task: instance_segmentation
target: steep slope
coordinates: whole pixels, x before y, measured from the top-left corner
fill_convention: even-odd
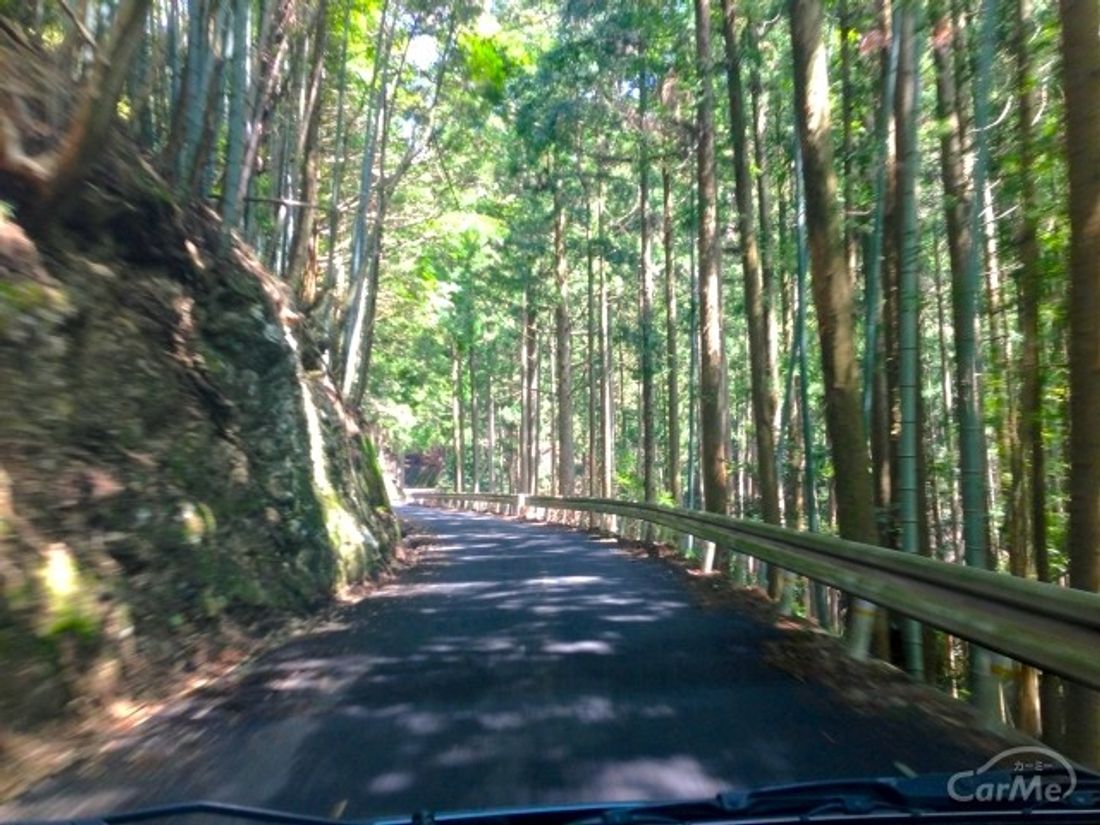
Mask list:
[[[19,223],[20,190],[0,176],[0,199],[13,205],[0,220],[0,664],[0,750],[3,728],[30,730],[48,720],[92,712],[170,672],[200,666],[231,639],[261,632],[276,619],[309,610],[344,585],[372,576],[387,565],[397,534],[373,448],[309,350],[296,340],[286,291],[237,244],[225,241],[217,220],[202,208],[179,208],[156,175],[124,147],[102,160],[64,224],[44,233],[29,232]]]

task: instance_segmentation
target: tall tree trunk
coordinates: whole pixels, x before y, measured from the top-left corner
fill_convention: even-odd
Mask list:
[[[547,341],[547,350],[549,362],[548,367],[548,391],[545,395],[549,406],[548,412],[549,426],[549,478],[548,491],[550,495],[559,494],[560,489],[558,484],[559,470],[557,458],[558,454],[557,428],[559,423],[556,414],[557,405],[556,401],[555,386],[558,375],[556,367],[556,348],[552,341]]]
[[[268,35],[262,38],[258,56],[262,62],[262,68],[254,76],[260,79],[250,106],[251,118],[241,166],[241,172],[236,191],[228,194],[235,199],[232,210],[234,214],[239,214],[250,185],[255,168],[265,124],[274,95],[281,81],[289,40],[287,33],[297,0],[272,0],[264,27]]]
[[[753,146],[759,230],[759,252],[761,273],[763,282],[763,302],[766,326],[769,332],[768,361],[772,369],[772,387],[778,386],[779,337],[775,321],[777,284],[774,264],[771,194],[772,179],[769,175],[767,147],[768,102],[763,89],[759,51],[754,51],[750,63],[750,88]],[[748,42],[755,43],[762,35],[748,18],[744,35]],[[777,468],[777,473],[783,472]]]
[[[467,355],[467,362],[469,378],[469,404],[470,426],[471,456],[471,479],[472,491],[476,493],[480,492],[479,458],[479,444],[477,390],[475,367],[475,343],[471,340]]]
[[[452,343],[451,350],[452,411],[452,446],[454,462],[454,477],[455,491],[461,493],[464,489],[464,451],[463,434],[464,428],[462,390],[462,373],[460,352],[457,344]]]
[[[687,467],[687,489],[686,504],[689,509],[696,509],[699,504],[699,491],[700,485],[698,460],[701,451],[697,448],[697,435],[700,415],[699,411],[697,386],[700,373],[699,360],[700,338],[698,320],[699,274],[696,265],[695,244],[689,244],[689,316],[688,320],[689,338],[688,389],[688,417],[689,427],[687,449],[688,462]],[[696,200],[693,193],[692,226],[693,234],[697,234],[697,210],[693,207]]]
[[[105,47],[95,54],[93,66],[83,87],[76,108],[45,179],[40,181],[41,189],[33,207],[33,221],[43,224],[60,220],[75,200],[70,196],[86,177],[97,155],[103,151],[103,144],[116,113],[116,105],[125,84],[133,57],[140,42],[145,19],[151,0],[123,0],[115,14],[114,22]],[[0,144],[0,158],[6,153]]]
[[[949,446],[953,446],[954,438],[951,426],[951,411],[954,406],[946,333],[947,326],[942,283],[942,272],[939,237],[933,245],[935,292],[937,315],[937,345],[941,383],[940,388],[940,416],[943,423],[943,437]],[[954,562],[961,561],[958,557],[961,544],[958,485],[956,476],[951,474],[947,492],[949,498],[950,522],[949,543],[952,550],[948,560]]]
[[[225,44],[228,33],[229,15],[228,3],[222,3],[218,10],[211,35],[213,44],[206,58],[206,72],[205,85],[199,110],[197,114],[197,131],[186,166],[186,177],[177,182],[177,188],[185,197],[197,199],[206,195],[205,178],[209,178],[215,142],[222,114],[220,103],[223,95]]]
[[[615,460],[613,390],[613,372],[609,289],[604,254],[605,232],[604,209],[604,179],[600,177],[597,183],[596,214],[598,257],[597,261],[599,288],[599,318],[600,370],[601,447],[602,453],[600,495],[607,498],[614,497]]]
[[[899,510],[900,546],[902,551],[916,554],[920,551],[922,523],[928,515],[920,506],[920,452],[922,448],[922,432],[919,403],[920,383],[919,322],[921,288],[919,268],[919,234],[917,210],[917,182],[919,178],[919,156],[918,133],[920,88],[918,43],[914,0],[908,0],[900,8],[898,86],[896,98],[896,134],[898,166],[898,246],[899,276],[898,293],[899,315],[899,395],[901,419],[897,466],[898,472],[897,497]],[[924,657],[920,626],[912,620],[902,618],[902,627],[905,665],[910,674],[917,678],[924,677]]]
[[[168,0],[165,18],[165,58],[168,81],[168,90],[169,104],[173,109],[178,108],[181,78],[179,68],[179,0]]]
[[[356,378],[354,382],[355,392],[353,397],[357,407],[361,403],[365,393],[373,354],[373,346],[383,250],[383,236],[386,217],[392,192],[383,187],[379,192],[379,200],[370,248],[370,263],[364,283],[365,299],[360,325],[362,337],[361,352]],[[384,146],[379,161],[384,163],[385,151]]]
[[[529,278],[524,293],[522,350],[521,405],[520,484],[522,493],[529,494],[535,492],[536,474],[535,457],[536,449],[535,445],[537,382],[537,318],[532,285]]]
[[[822,35],[822,0],[790,0],[789,10],[793,52],[797,127],[802,158],[811,258],[812,289],[817,315],[825,390],[825,414],[837,484],[835,492],[838,527],[841,537],[874,544],[877,538],[869,458],[862,417],[852,315],[852,288],[847,268],[832,152],[826,59]],[[856,655],[866,655],[874,607],[855,599],[849,629],[851,648]]]
[[[735,193],[748,330],[752,411],[757,471],[763,518],[767,523],[780,524],[780,512],[778,480],[776,467],[774,429],[775,401],[770,360],[768,319],[764,304],[764,286],[756,235],[752,184],[746,136],[746,115],[734,0],[722,0],[723,32],[725,47],[731,142],[735,175]],[[776,600],[781,596],[783,578],[779,569],[769,564],[769,593]]]
[[[379,291],[385,224],[390,202],[398,183],[411,164],[419,146],[418,132],[412,132],[402,158],[387,178],[386,161],[394,114],[398,106],[398,86],[396,79],[387,99],[385,92],[387,84],[383,75],[382,102],[383,110],[379,152],[377,206],[369,249],[369,266],[365,278],[357,273],[360,288],[365,294],[365,300],[356,303],[363,310],[354,314],[350,320],[352,332],[348,337],[350,342],[361,334],[361,353],[356,348],[349,347],[345,361],[345,384],[351,378],[355,391],[353,404],[357,407],[362,404],[372,361],[376,314]],[[435,108],[438,102],[450,50],[454,42],[456,17],[451,14],[444,47],[438,63],[432,100],[427,109],[426,123],[422,127],[430,136]],[[393,74],[393,78],[399,78],[409,54],[410,48],[415,38],[411,35],[406,38],[402,56]],[[358,354],[358,370],[353,365]]]
[[[642,467],[644,497],[646,502],[655,502],[657,487],[655,475],[656,433],[656,417],[654,399],[654,361],[655,339],[652,306],[653,302],[654,282],[651,261],[651,234],[649,204],[649,164],[646,128],[648,94],[646,74],[644,68],[639,75],[639,187],[640,243],[639,265],[640,275],[640,325],[641,341],[640,364],[641,379]],[[646,524],[646,539],[652,535],[652,527]]]
[[[806,530],[817,533],[819,526],[816,492],[816,467],[809,395],[809,365],[807,334],[807,313],[806,282],[809,265],[807,215],[801,147],[796,139],[794,150],[796,165],[794,186],[796,199],[796,305],[792,327],[799,373],[798,409],[801,426],[801,436],[803,457],[802,490],[803,505],[806,516]],[[832,629],[834,623],[824,586],[816,583],[813,588],[813,604],[820,624],[827,629]],[[791,375],[794,365],[792,360]]]
[[[664,298],[666,306],[666,336],[667,406],[667,487],[674,506],[680,506],[682,495],[680,475],[680,422],[677,341],[677,307],[675,285],[675,271],[672,209],[671,176],[666,162],[662,167],[662,213],[664,273]]]
[[[1069,179],[1069,210],[1071,230],[1069,308],[1070,414],[1070,502],[1068,535],[1070,587],[1095,592],[1100,591],[1100,451],[1100,301],[1100,168],[1100,6],[1093,0],[1059,0],[1062,29],[1062,81],[1066,102],[1066,139]],[[1066,682],[1066,755],[1092,765],[1100,764],[1100,693]]]
[[[310,307],[315,300],[318,288],[316,262],[310,265],[309,246],[315,236],[314,227],[317,217],[318,186],[316,153],[321,114],[322,81],[329,23],[327,11],[328,0],[319,0],[315,13],[314,29],[308,81],[304,90],[304,104],[301,123],[302,129],[295,148],[300,162],[299,172],[300,198],[303,204],[291,244],[287,270],[287,280],[296,287],[301,307]]]
[[[360,165],[358,197],[352,230],[350,264],[350,273],[359,280],[361,275],[368,235],[368,218],[374,190],[374,172],[379,132],[382,122],[382,112],[385,106],[387,91],[387,67],[391,56],[396,27],[396,23],[388,19],[389,0],[383,0],[375,42],[375,54],[367,94],[367,127],[363,152]]]
[[[223,224],[227,231],[236,228],[239,218],[239,203],[234,196],[240,183],[246,138],[246,99],[248,88],[248,78],[251,2],[247,0],[233,0],[232,52],[231,56],[229,113],[225,173],[222,195],[222,212]]]
[[[843,230],[848,267],[850,277],[855,278],[857,261],[856,236],[854,229],[855,206],[854,201],[854,186],[855,182],[854,167],[853,122],[854,96],[852,80],[852,37],[851,10],[848,0],[839,0],[838,13],[840,48],[840,68],[842,135],[841,143],[843,186]]]
[[[597,464],[597,416],[598,378],[596,344],[597,339],[596,324],[596,298],[594,241],[592,235],[592,205],[589,190],[585,187],[585,210],[586,298],[586,354],[587,358],[586,373],[587,395],[587,454],[586,469],[587,483],[586,488],[588,497],[598,497]]]
[[[203,87],[203,66],[209,45],[204,28],[212,21],[206,0],[186,0],[186,45],[183,69],[174,103],[169,131],[162,155],[162,163],[169,178],[174,182],[179,181],[184,175],[184,161],[189,151],[187,147],[188,133],[193,131],[192,121],[199,116],[199,100]]]
[[[518,434],[516,480],[518,493],[527,493],[529,474],[528,460],[529,452],[528,445],[529,441],[528,388],[528,340],[530,288],[525,280],[521,303],[519,325],[520,332],[519,351],[519,370],[518,393],[520,408],[520,418],[518,428]]]
[[[953,323],[955,334],[955,380],[959,443],[964,552],[967,565],[983,568],[989,567],[987,542],[988,516],[984,474],[987,466],[978,380],[977,311],[980,277],[979,210],[976,204],[984,185],[984,164],[981,160],[985,123],[982,111],[986,105],[983,74],[980,70],[974,96],[978,148],[973,189],[968,189],[964,155],[965,140],[957,95],[950,38],[937,40],[935,55],[937,82],[937,111],[944,124],[941,130],[941,168],[945,197],[945,212],[952,273]],[[970,658],[971,698],[984,713],[993,714],[997,705],[996,688],[989,670],[989,653],[972,646]],[[944,27],[938,2],[930,4],[933,26]],[[991,48],[991,43],[984,43],[981,48]]]
[[[154,76],[150,62],[152,47],[154,42],[153,31],[148,21],[150,16],[147,12],[143,21],[139,47],[126,81],[126,93],[132,104],[133,109],[131,117],[136,127],[134,134],[146,151],[152,150],[154,142],[154,131],[153,114],[155,89]],[[154,18],[156,14],[155,3],[151,3]]]
[[[1022,551],[1026,558],[1023,576],[1034,571],[1041,581],[1050,581],[1047,547],[1045,464],[1042,427],[1042,375],[1039,309],[1043,297],[1034,173],[1035,140],[1033,119],[1035,115],[1034,81],[1027,41],[1033,27],[1031,0],[1017,0],[1015,47],[1018,112],[1017,128],[1020,159],[1020,204],[1022,216],[1019,231],[1019,297],[1018,320],[1022,339],[1017,368],[1020,384],[1020,407],[1017,421],[1020,462],[1018,483],[1023,490],[1024,522],[1030,522],[1028,534],[1020,537],[1024,544]],[[1042,730],[1040,675],[1035,668],[1023,667],[1018,684],[1018,726],[1030,735],[1039,735]]]
[[[489,368],[486,372],[487,422],[487,445],[488,451],[487,474],[488,493],[497,493],[496,461],[497,457],[496,412],[496,404],[493,394],[493,370]]]
[[[709,3],[705,0],[694,0],[696,73],[700,86],[696,103],[697,174],[699,274],[698,285],[699,301],[701,460],[705,510],[725,514],[728,505],[727,473],[728,437],[727,411],[726,362],[723,330],[715,152],[714,110]],[[729,559],[724,552],[718,560],[719,569],[725,571]]]
[[[337,111],[334,156],[331,177],[331,197],[328,215],[328,245],[325,278],[327,288],[338,296],[344,293],[344,280],[342,266],[338,273],[336,255],[339,239],[341,210],[340,204],[344,171],[347,159],[347,138],[346,113],[348,46],[350,26],[351,0],[343,0],[342,32],[337,97]]]
[[[387,68],[383,67],[377,91],[378,125],[372,129],[363,163],[359,204],[357,208],[355,236],[361,244],[357,247],[353,237],[352,272],[355,288],[346,323],[342,391],[345,397],[351,397],[353,389],[364,390],[373,338],[373,327],[381,254],[381,244],[388,203],[388,187],[386,179],[386,161],[394,105],[389,88]],[[377,204],[373,221],[368,232],[366,218],[370,209],[372,191]],[[374,185],[373,157],[377,146],[378,155],[378,186]],[[404,65],[407,45],[399,65]]]
[[[533,453],[531,458],[532,474],[531,480],[532,492],[536,494],[540,492],[539,484],[541,469],[542,445],[542,400],[550,394],[543,390],[542,382],[543,372],[542,366],[543,350],[538,329],[533,340],[535,344],[533,385],[534,393],[533,408],[534,412],[533,423],[533,439],[532,443]],[[548,382],[552,388],[553,376],[551,375]],[[552,351],[552,347],[546,348]],[[553,490],[548,491],[552,494]]]
[[[892,140],[900,40],[890,2],[882,2],[880,13],[880,25],[884,42],[890,43],[883,57],[881,71],[881,100],[876,114],[875,133],[874,190],[873,222],[865,259],[865,306],[862,408],[865,425],[869,430],[875,503],[880,514],[879,529],[880,543],[889,547],[893,540],[889,514],[893,505],[893,408],[887,356],[892,348],[888,337],[882,330],[891,331],[893,319],[893,285],[897,260],[893,245],[883,246],[889,228],[894,226],[896,169],[895,144]]]
[[[573,443],[571,391],[572,387],[571,338],[567,283],[568,269],[565,244],[566,220],[559,183],[554,189],[554,266],[557,301],[555,310],[557,409],[557,459],[558,493],[564,496],[573,496],[575,485],[575,465]]]
[[[1013,575],[1026,576],[1027,560],[1026,519],[1022,465],[1023,457],[1018,439],[1019,428],[1018,399],[1012,367],[1015,359],[1012,339],[1009,334],[1010,322],[1006,312],[995,214],[994,187],[987,181],[982,219],[984,228],[986,310],[982,318],[986,323],[987,354],[981,359],[985,373],[989,375],[986,392],[993,396],[1000,413],[994,420],[996,450],[990,464],[988,488],[991,498],[999,493],[1003,511],[1002,522],[990,519],[991,566],[998,569],[1000,562],[996,548],[1000,548],[1008,555],[1008,566]]]
[[[538,493],[541,458],[541,403],[543,395],[541,387],[542,363],[542,350],[540,344],[541,329],[536,316],[536,309],[533,304],[528,308],[531,315],[531,327],[528,341],[529,351],[529,380],[528,389],[529,395],[528,412],[529,416],[528,445],[529,492],[533,494]]]

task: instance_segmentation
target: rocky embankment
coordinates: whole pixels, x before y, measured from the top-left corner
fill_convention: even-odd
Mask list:
[[[11,743],[61,719],[89,718],[125,698],[165,690],[173,675],[201,668],[231,644],[257,638],[288,617],[308,612],[343,587],[386,569],[397,535],[373,446],[295,330],[300,327],[286,290],[223,232],[215,217],[201,208],[180,208],[150,168],[121,154],[103,161],[64,223],[40,234],[21,226],[17,193],[0,181],[0,435],[0,761]]]

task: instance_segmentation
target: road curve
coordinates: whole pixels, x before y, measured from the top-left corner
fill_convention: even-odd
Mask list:
[[[0,809],[0,818],[78,816],[184,799],[208,799],[356,818],[426,809],[447,810],[522,804],[702,796],[727,788],[819,778],[974,768],[991,756],[963,745],[912,707],[880,717],[845,707],[829,689],[802,681],[763,662],[762,646],[778,632],[728,608],[698,604],[680,574],[663,563],[632,558],[613,546],[562,528],[529,525],[473,514],[407,506],[400,515],[440,537],[418,566],[341,614],[337,622],[263,656],[237,692],[194,698],[174,708],[103,758],[54,778]]]

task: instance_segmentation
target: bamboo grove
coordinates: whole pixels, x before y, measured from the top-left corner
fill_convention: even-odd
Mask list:
[[[423,479],[468,490],[617,496],[732,513],[1094,591],[1100,590],[1100,5],[1093,0],[692,0],[526,0],[504,5],[465,0],[5,0],[4,25],[66,68],[87,105],[75,107],[66,153],[47,162],[29,155],[15,90],[5,87],[0,161],[56,204],[106,137],[110,116],[179,197],[206,202],[294,290],[316,369],[325,369],[396,453],[417,456]],[[1006,681],[993,655],[719,549],[704,562],[766,587],[782,607],[843,630],[854,654],[880,656],[1083,759],[1100,763],[1100,699],[1086,690],[1019,666]]]

